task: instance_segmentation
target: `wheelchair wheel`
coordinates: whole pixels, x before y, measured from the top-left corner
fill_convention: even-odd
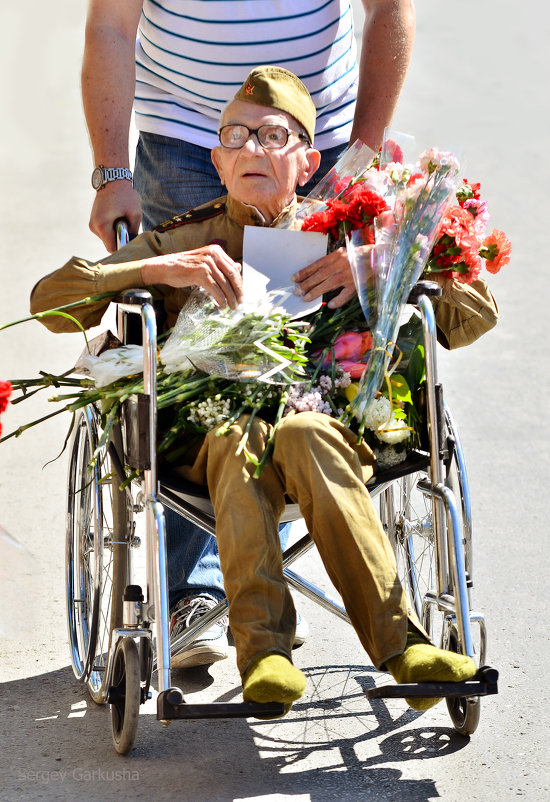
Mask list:
[[[121,538],[114,538],[113,518],[125,518],[127,513],[125,503],[121,514],[113,494],[109,461],[105,450],[100,450],[93,464],[92,458],[98,442],[98,416],[93,408],[86,408],[76,419],[69,464],[66,545],[66,594],[68,629],[72,667],[77,679],[87,682],[91,698],[98,703],[106,702],[105,677],[111,629],[119,623],[116,618],[122,603],[116,604],[117,610],[112,609],[111,598],[121,599],[126,577],[126,544],[120,542]],[[116,528],[116,532],[125,532],[119,520]]]
[[[418,486],[420,481],[427,478],[425,472],[416,472],[398,479],[381,494],[380,510],[382,523],[392,545],[396,558],[399,578],[405,589],[412,608],[434,642],[442,648],[447,648],[445,641],[449,639],[444,616],[449,612],[439,609],[437,602],[438,592],[438,571],[433,499]],[[445,412],[446,436],[458,445],[446,470],[445,483],[454,493],[457,501],[465,558],[465,568],[470,581],[472,576],[472,536],[467,479],[457,432],[449,412]],[[449,575],[449,568],[446,564],[443,568],[444,577]]]
[[[425,473],[417,472],[398,479],[382,493],[380,504],[381,520],[395,553],[399,578],[407,594],[410,605],[435,644],[442,648],[459,653],[463,652],[456,627],[452,623],[454,601],[451,594],[447,594],[443,604],[438,603],[439,591],[436,541],[433,498],[419,487],[419,482],[427,477]],[[451,459],[446,469],[445,483],[453,492],[456,497],[464,550],[465,566],[470,586],[472,577],[472,532],[467,478],[458,434],[450,413],[446,409],[445,418],[446,437],[454,444]],[[477,727],[480,715],[480,697],[466,698],[451,698],[447,700],[447,706],[455,729],[465,735],[472,734]],[[482,636],[478,657],[484,662],[485,644]],[[446,564],[443,568],[444,577],[448,577],[451,571]]]
[[[436,622],[432,605],[425,603],[431,594],[437,594],[437,569],[432,499],[418,488],[418,482],[426,477],[421,471],[398,478],[381,496],[381,519],[395,554],[399,578],[407,594],[410,605],[432,638],[435,636]]]
[[[448,711],[456,731],[465,736],[473,734],[477,728],[480,719],[481,705],[480,697],[453,697],[446,700]],[[458,635],[455,627],[451,627],[446,647],[449,651],[461,652]]]
[[[131,750],[134,744],[137,731],[140,704],[141,700],[140,669],[140,659],[138,649],[134,640],[126,637],[120,640],[115,653],[112,678],[112,683],[109,693],[111,712],[112,736],[116,751],[120,754],[126,754]]]

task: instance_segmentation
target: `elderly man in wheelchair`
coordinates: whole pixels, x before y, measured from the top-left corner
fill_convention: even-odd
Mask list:
[[[291,661],[296,612],[282,569],[278,527],[287,496],[298,505],[332,582],[342,597],[347,612],[361,642],[376,668],[388,670],[399,683],[462,682],[476,675],[476,665],[470,657],[435,647],[410,607],[398,577],[393,552],[365,485],[377,470],[372,450],[338,420],[316,412],[290,413],[283,419],[275,434],[273,452],[258,477],[253,478],[254,467],[236,449],[246,425],[246,417],[237,420],[226,437],[217,437],[214,429],[205,436],[192,462],[179,468],[187,480],[207,486],[216,513],[216,531],[244,699],[253,702],[278,702],[287,710],[305,691],[305,676]],[[316,110],[305,87],[295,76],[277,67],[263,67],[253,71],[224,111],[219,132],[220,142],[211,157],[228,191],[228,197],[168,221],[154,232],[143,234],[96,265],[76,257],[37,283],[31,296],[33,313],[98,294],[152,286],[163,300],[170,327],[193,287],[201,287],[221,306],[237,307],[242,297],[241,260],[244,225],[271,226],[296,200],[296,186],[305,184],[319,166],[320,154],[312,145]],[[436,302],[436,321],[442,340],[453,347],[469,343],[496,323],[496,306],[483,280],[467,286],[445,280],[443,294]],[[296,275],[297,292],[310,299],[335,290],[332,307],[344,305],[356,292],[346,255],[341,249],[322,258]],[[249,433],[248,449],[260,461],[273,429],[270,424],[256,418]],[[98,324],[108,304],[107,300],[72,308],[72,313],[86,328]],[[46,317],[41,321],[54,331],[75,330],[65,317]],[[426,709],[438,699],[417,697],[409,701],[416,709]]]

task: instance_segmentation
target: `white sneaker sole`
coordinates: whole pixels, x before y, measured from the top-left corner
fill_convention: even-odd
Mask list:
[[[211,664],[227,658],[229,653],[216,647],[205,644],[201,644],[183,651],[178,654],[171,656],[171,668],[178,669]]]

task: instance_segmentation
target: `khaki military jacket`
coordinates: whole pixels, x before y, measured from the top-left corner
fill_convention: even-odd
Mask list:
[[[189,250],[216,243],[220,245],[235,262],[242,261],[244,225],[260,226],[265,224],[263,217],[254,207],[243,204],[228,196],[171,219],[153,231],[143,233],[118,251],[95,263],[73,256],[66,264],[46,276],[37,283],[31,292],[31,313],[33,314],[97,295],[120,292],[127,289],[145,287],[140,274],[143,261],[150,257]],[[446,348],[452,349],[471,343],[496,324],[498,315],[496,304],[484,280],[478,280],[469,285],[452,280],[443,280],[443,296],[435,304],[439,339]],[[167,314],[167,326],[172,327],[192,288],[178,289],[164,285],[158,285],[153,289],[156,297],[162,298]],[[98,325],[109,304],[109,298],[98,302],[72,308],[70,312],[86,329]],[[49,316],[40,321],[53,332],[77,331],[75,324],[62,316]],[[283,209],[281,217],[288,211]]]

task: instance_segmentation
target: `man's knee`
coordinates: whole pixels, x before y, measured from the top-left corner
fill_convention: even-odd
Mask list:
[[[296,436],[307,438],[314,438],[320,435],[324,436],[339,427],[338,421],[328,415],[316,412],[306,411],[307,412],[292,413],[283,418],[279,426],[277,436],[284,432],[283,436],[290,437]]]
[[[314,451],[319,444],[327,445],[337,434],[333,429],[333,419],[326,415],[313,412],[302,412],[298,414],[290,414],[281,421],[277,430],[275,441],[276,450],[281,453],[289,450],[299,454]]]

